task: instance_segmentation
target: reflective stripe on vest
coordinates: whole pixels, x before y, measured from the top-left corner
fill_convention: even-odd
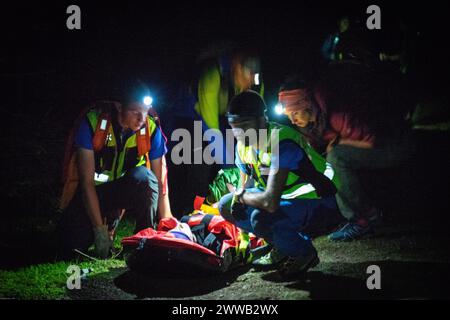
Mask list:
[[[302,135],[292,128],[272,122],[268,122],[268,136],[270,137],[274,129],[278,129],[279,139],[279,144],[284,140],[289,140],[295,143],[303,149],[317,171],[324,175],[336,185],[337,179],[331,166],[325,159],[312,148]],[[270,145],[267,149],[267,152],[257,155],[256,150],[251,146],[246,146],[239,142],[237,144],[237,152],[242,162],[250,166],[255,182],[255,186],[265,190],[267,182],[264,176],[268,176],[268,171],[270,168],[272,158],[271,154]],[[313,185],[307,182],[297,182],[302,178],[296,173],[290,170],[281,198],[284,199],[293,199],[297,198],[310,199],[315,199],[319,198]]]
[[[281,197],[283,199],[306,198],[311,199],[318,198],[317,194],[316,194],[314,186],[310,183],[306,184],[304,184],[299,187],[291,192],[290,193],[288,192],[284,193]],[[323,173],[329,180],[333,181],[334,175],[334,171],[330,164],[326,162],[326,168],[324,172]]]
[[[100,120],[100,129],[107,127],[107,133],[103,136],[105,137],[103,145],[99,150],[95,150],[96,172],[94,176],[94,180],[96,185],[115,180],[119,178],[125,174],[126,170],[131,168],[145,165],[149,168],[148,152],[151,147],[151,137],[157,126],[154,120],[148,115],[146,126],[142,128],[129,137],[128,137],[121,150],[117,150],[117,142],[112,125],[104,121],[110,122],[109,117],[105,117],[105,113],[101,113],[97,110],[91,110],[87,115],[88,122],[93,130],[97,129],[97,125]],[[136,158],[131,158],[134,153]],[[94,136],[98,133],[94,131]]]

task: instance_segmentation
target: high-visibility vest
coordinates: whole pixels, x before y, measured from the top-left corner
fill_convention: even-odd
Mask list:
[[[114,107],[114,102],[102,102],[101,107],[95,107],[89,110],[85,116],[93,133],[92,141],[95,160],[95,174],[93,178],[96,185],[116,180],[121,177],[130,169],[135,167],[144,166],[150,169],[150,162],[148,154],[151,148],[151,137],[157,127],[155,120],[150,116],[147,117],[147,121],[143,127],[126,139],[123,143],[120,151],[118,148],[117,139],[112,125],[111,108]],[[75,194],[79,180],[76,159],[76,154],[74,148],[73,141],[70,140],[64,166],[63,181],[64,185],[59,207],[61,211],[66,208]]]
[[[260,152],[252,146],[247,146],[238,140],[237,147],[237,152],[241,160],[251,174],[255,181],[255,186],[264,190],[266,187],[272,161],[271,141],[270,137],[277,133],[279,143],[289,140],[299,146],[305,151],[307,158],[301,160],[298,169],[289,172],[281,197],[283,199],[315,199],[335,194],[338,186],[337,178],[332,167],[321,155],[316,152],[299,132],[290,127],[273,122],[268,122],[268,146],[264,152]]]

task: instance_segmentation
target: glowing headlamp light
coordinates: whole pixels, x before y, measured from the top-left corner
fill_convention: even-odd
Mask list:
[[[153,101],[153,98],[149,96],[145,96],[143,99],[143,103],[147,106],[148,106],[152,105]]]
[[[255,73],[254,78],[254,83],[256,86],[260,85],[260,75],[259,73]]]
[[[284,114],[284,108],[281,103],[279,103],[275,105],[274,110],[276,114],[280,115]]]

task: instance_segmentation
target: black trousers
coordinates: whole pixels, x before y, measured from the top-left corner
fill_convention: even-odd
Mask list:
[[[184,215],[191,213],[193,209],[193,203],[196,196],[206,197],[208,192],[208,187],[215,177],[220,168],[220,166],[216,164],[209,165],[202,162],[201,164],[173,164],[170,156],[168,160],[169,170],[169,179],[170,199],[172,212],[177,218],[181,218]],[[188,130],[192,137],[194,136],[194,119],[175,117],[175,128],[180,128]],[[203,142],[202,149],[195,152],[203,152],[204,148],[208,145],[207,142]],[[191,150],[191,161],[193,162],[195,157],[194,150]],[[169,146],[169,150],[173,148],[175,144]]]
[[[157,224],[158,181],[153,172],[145,167],[141,166],[128,171],[124,176],[114,181],[106,183],[96,186],[96,190],[99,201],[102,218],[106,218],[107,225],[110,231],[115,229],[119,222],[121,209],[125,209],[127,214],[134,215],[136,222],[135,233],[149,227],[156,228]],[[59,250],[59,256],[62,258],[69,258],[73,256],[73,249],[78,249],[84,251],[93,243],[94,239],[93,227],[83,202],[80,190],[78,190],[74,198],[64,212],[58,228]]]
[[[390,139],[371,149],[366,149],[343,145],[337,145],[333,149],[327,156],[327,161],[333,166],[341,184],[336,197],[337,204],[342,215],[349,220],[355,220],[359,218],[367,218],[366,214],[374,205],[371,201],[369,195],[364,189],[359,172],[364,169],[383,169],[398,166],[403,162],[413,157],[415,150],[415,145],[411,139],[410,132],[405,132],[403,135]]]

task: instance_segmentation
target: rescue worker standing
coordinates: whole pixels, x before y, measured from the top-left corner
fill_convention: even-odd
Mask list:
[[[288,277],[304,272],[318,264],[319,260],[310,238],[311,232],[318,230],[318,226],[328,222],[338,216],[337,207],[334,196],[336,190],[333,170],[320,155],[316,153],[295,129],[273,122],[268,122],[265,116],[266,106],[261,96],[253,91],[245,91],[231,100],[227,113],[228,121],[237,140],[235,161],[241,172],[241,186],[233,193],[227,194],[220,200],[219,209],[222,216],[237,226],[268,241],[274,248],[268,255],[256,260],[254,264],[266,266],[275,266],[284,261],[278,273],[283,277]],[[245,136],[250,129],[269,136],[266,143],[261,139],[255,142],[247,142]],[[252,189],[247,185],[250,177],[254,178],[255,184]]]
[[[205,58],[200,67],[201,72],[198,78],[197,87],[197,100],[194,107],[196,112],[200,115],[207,128],[212,129],[221,129],[220,119],[225,115],[230,99],[237,94],[250,89],[257,91],[262,97],[264,94],[264,86],[262,81],[260,61],[257,54],[248,49],[235,49],[234,52],[221,54],[215,57]]]
[[[185,85],[178,95],[179,97],[173,107],[174,123],[174,128],[182,128],[188,130],[194,136],[194,121],[201,121],[202,133],[209,129],[218,130],[225,136],[225,131],[229,127],[225,115],[230,99],[241,92],[250,89],[254,90],[263,95],[264,87],[261,71],[260,60],[257,54],[249,49],[234,48],[230,45],[224,45],[217,48],[211,48],[207,50],[199,57],[194,75],[188,90]],[[217,163],[212,165],[198,164],[171,165],[171,175],[187,177],[182,181],[172,181],[171,189],[175,192],[171,195],[175,213],[192,211],[192,202],[196,195],[206,196],[208,187],[220,169],[229,167],[225,160],[228,158],[233,160],[233,154],[224,144],[221,152],[216,151],[214,158]],[[190,159],[196,159],[195,152],[204,152],[200,149],[194,150]],[[211,141],[207,141],[203,146],[203,150]]]
[[[63,215],[59,226],[60,254],[66,258],[73,254],[73,249],[86,250],[94,242],[96,255],[105,259],[110,252],[114,233],[124,209],[136,218],[135,232],[150,227],[156,228],[158,210],[160,218],[172,217],[168,195],[165,156],[167,151],[164,140],[156,119],[149,115],[151,100],[147,86],[142,81],[131,81],[124,83],[113,101],[99,101],[81,117],[76,126],[73,143],[69,142],[69,148],[66,152],[65,183],[60,205]]]

